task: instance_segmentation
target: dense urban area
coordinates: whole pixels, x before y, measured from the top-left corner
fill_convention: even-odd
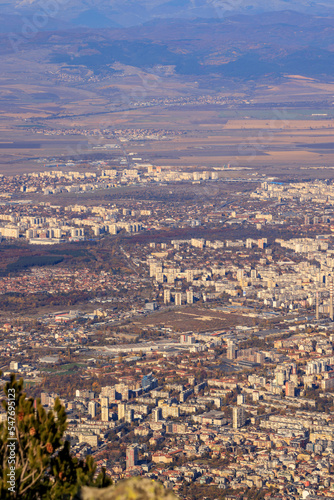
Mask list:
[[[1,177],[1,237],[0,302],[1,306],[0,363],[4,383],[13,372],[24,379],[25,390],[51,411],[58,396],[66,408],[68,423],[66,435],[77,458],[92,454],[100,470],[103,466],[114,481],[137,474],[158,480],[185,499],[298,498],[333,497],[334,403],[334,281],[334,186],[331,180],[283,181],[251,170],[223,165],[214,169],[155,167],[134,154],[116,166],[104,161],[46,164],[45,172]],[[124,189],[137,191],[147,187],[160,193],[157,198],[122,194]],[[182,195],[191,187],[200,189],[192,199]],[[229,187],[222,196],[222,185]]]
[[[0,0],[0,500],[334,500],[334,0],[291,0]]]

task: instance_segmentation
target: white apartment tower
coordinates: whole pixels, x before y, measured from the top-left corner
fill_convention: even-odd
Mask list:
[[[169,289],[165,289],[164,292],[164,304],[169,304],[171,301],[171,293]]]
[[[124,419],[125,417],[126,408],[126,404],[122,403],[118,404],[118,420]]]
[[[109,408],[107,407],[102,407],[101,410],[101,420],[104,422],[108,422],[109,420]]]
[[[182,294],[180,292],[176,292],[178,293],[175,293],[175,305],[177,306],[181,306],[182,304]]]
[[[194,301],[193,296],[193,291],[191,290],[187,290],[186,295],[187,304],[193,304]]]

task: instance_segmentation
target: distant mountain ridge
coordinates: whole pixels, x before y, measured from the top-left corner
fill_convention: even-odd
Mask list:
[[[128,0],[16,0],[10,2],[0,1],[0,11],[2,15],[33,16],[41,10],[45,12],[56,21],[64,21],[75,26],[98,28],[113,27],[117,26],[128,27],[159,19],[183,19],[206,18],[220,19],[237,14],[256,14],[267,12],[290,10],[306,14],[321,15],[334,11],[334,2],[330,0],[321,0],[317,2],[310,0],[270,0],[266,2],[262,0]]]
[[[266,10],[260,13],[230,12],[228,16],[186,18],[165,16],[167,11],[186,15],[189,3],[194,10],[209,6],[209,0],[172,0],[167,3],[155,0],[141,0],[134,6],[132,0],[127,0],[122,5],[130,9],[126,19],[132,19],[130,26],[123,27],[118,17],[119,1],[107,3],[111,18],[103,14],[104,0],[81,0],[39,0],[39,8],[48,6],[51,12],[53,6],[61,6],[55,2],[66,1],[64,12],[59,10],[48,17],[45,29],[36,29],[36,34],[23,40],[22,47],[30,45],[37,49],[41,46],[49,47],[50,61],[60,64],[85,66],[97,73],[111,72],[113,63],[117,63],[151,70],[156,66],[174,67],[176,73],[182,75],[220,75],[227,78],[260,79],[269,76],[275,78],[287,74],[297,74],[308,77],[334,79],[334,9],[323,15],[314,15],[307,12],[288,10],[274,12]],[[3,27],[3,42],[0,46],[0,53],[12,52],[13,48],[6,34],[16,32],[21,36],[22,23],[35,18],[39,10],[34,11],[37,2],[26,0],[17,5],[17,14],[8,14],[13,9],[7,2],[0,11],[0,23]],[[269,3],[271,7],[296,3],[311,6],[311,2],[277,0]],[[244,7],[249,4],[243,0],[234,0],[233,5]],[[224,5],[231,0],[212,0]],[[328,2],[320,3],[321,8],[327,7]],[[251,5],[255,8],[258,2],[254,1]],[[139,19],[147,21],[136,24]],[[26,13],[19,15],[18,11]]]
[[[313,16],[289,11],[277,13],[264,13],[256,16],[236,15],[223,20],[208,19],[186,20],[159,20],[151,21],[140,26],[120,29],[88,31],[81,43],[82,36],[64,35],[64,50],[58,48],[52,59],[53,62],[86,66],[95,72],[99,73],[116,62],[131,66],[149,69],[155,66],[174,66],[176,73],[186,75],[205,75],[216,74],[230,78],[257,79],[267,76],[278,77],[285,74],[296,74],[319,78],[334,77],[334,17]],[[74,50],[68,52],[68,43],[71,38]]]

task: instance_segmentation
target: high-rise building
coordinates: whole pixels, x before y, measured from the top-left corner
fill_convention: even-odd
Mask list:
[[[244,408],[242,407],[233,407],[233,428],[236,429],[237,429],[241,427],[245,424],[245,415]]]
[[[186,278],[187,282],[192,283],[192,282],[194,278],[194,271],[192,270],[187,270],[186,273]]]
[[[126,408],[126,404],[122,403],[118,404],[118,420],[124,419],[125,417]]]
[[[276,384],[280,386],[283,386],[285,384],[286,380],[286,371],[284,370],[280,370],[278,371],[277,371],[275,376],[276,380]]]
[[[108,422],[109,420],[109,408],[107,407],[102,407],[101,410],[101,420],[105,422]]]
[[[169,304],[171,301],[171,293],[169,289],[165,289],[164,292],[164,302],[165,304]]]
[[[156,387],[158,383],[157,379],[153,377],[153,375],[151,371],[149,374],[143,376],[141,382],[141,386],[143,390],[145,390]]]
[[[150,263],[150,277],[154,277],[156,273],[156,263]]]
[[[260,395],[258,391],[254,391],[252,394],[253,403],[254,402],[258,402],[260,398]]]
[[[333,293],[334,289],[333,278],[331,278],[330,283],[330,318],[332,322],[334,319],[334,315],[333,298]]]
[[[156,273],[155,278],[158,283],[164,283],[165,279],[164,278],[164,274],[162,273]]]
[[[180,343],[183,344],[195,344],[196,340],[194,336],[193,335],[183,334],[180,337]]]
[[[171,406],[165,404],[161,407],[163,419],[164,418],[173,417],[178,418],[180,415],[180,407],[174,404]]]
[[[42,392],[41,395],[41,403],[44,407],[44,405],[49,405],[49,394],[44,392]]]
[[[94,399],[95,395],[96,394],[92,391],[86,390],[81,390],[77,389],[76,392],[76,396],[77,398],[90,399]]]
[[[237,279],[239,282],[243,280],[244,276],[244,269],[238,269],[237,272]]]
[[[20,368],[21,364],[20,363],[15,361],[11,361],[10,364],[10,370],[16,371]]]
[[[90,401],[88,404],[88,411],[89,415],[93,418],[96,417],[96,403],[94,401]]]
[[[174,273],[170,273],[170,271],[167,275],[167,284],[174,284],[175,280],[175,276]]]
[[[121,398],[123,401],[127,401],[130,397],[130,391],[128,387],[127,386],[123,387],[123,388],[120,393],[121,393]]]
[[[245,402],[245,398],[244,394],[238,394],[237,397],[237,405],[243,405]]]
[[[230,341],[227,347],[227,357],[229,360],[233,360],[236,359],[237,355],[237,349],[234,343]]]
[[[175,293],[175,305],[177,306],[181,306],[182,304],[182,294],[180,292],[176,292],[178,293]]]
[[[101,396],[107,397],[111,400],[115,400],[116,398],[116,391],[114,387],[110,386],[103,386],[105,387],[101,387]]]
[[[103,407],[107,407],[108,409],[109,405],[109,398],[105,396],[104,396],[100,398],[101,404],[102,409]]]
[[[162,412],[161,408],[154,408],[152,412],[152,420],[155,422],[157,422],[162,419]]]
[[[134,421],[134,410],[132,409],[130,409],[125,411],[125,422],[126,422],[130,423]]]
[[[295,397],[295,386],[294,382],[290,381],[288,382],[286,382],[285,391],[286,396],[289,397]]]
[[[121,396],[122,401],[130,399],[129,398],[130,393],[129,389],[128,385],[127,385],[123,383],[119,383],[121,384],[116,384],[115,387],[116,390]]]
[[[127,446],[126,453],[126,468],[127,470],[137,465],[138,461],[138,448],[135,444],[128,447]]]
[[[187,290],[186,295],[186,299],[188,304],[193,304],[194,300],[193,299],[193,291],[191,290]]]

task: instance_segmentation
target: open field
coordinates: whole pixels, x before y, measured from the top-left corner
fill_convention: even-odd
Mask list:
[[[152,314],[147,317],[135,322],[139,326],[162,326],[169,327],[176,331],[183,332],[191,331],[202,332],[209,330],[222,329],[242,324],[249,326],[253,325],[252,319],[250,318],[241,317],[238,313],[226,314],[208,309],[200,306],[178,308],[172,308],[167,311],[159,312]]]
[[[121,65],[118,69],[122,74],[111,75],[102,82],[81,83],[90,76],[80,67],[77,71],[78,77],[59,82],[59,67],[55,64],[43,64],[44,53],[30,52],[30,66],[26,60],[22,67],[27,83],[17,83],[14,78],[14,55],[4,59],[3,76],[0,80],[0,173],[14,174],[24,172],[44,170],[49,158],[54,158],[58,161],[99,158],[116,165],[125,156],[129,164],[131,152],[156,166],[183,167],[220,167],[229,163],[233,167],[246,167],[271,175],[291,176],[291,172],[300,177],[328,177],[326,168],[334,164],[333,132],[334,128],[333,83],[325,83],[295,75],[286,77],[275,83],[239,84],[234,87],[228,82],[216,82],[213,91],[213,82],[201,77],[195,82],[192,78],[173,75],[158,76],[134,67]],[[112,135],[114,130],[171,130],[177,134],[162,140],[129,137],[121,141],[119,149],[97,150],[96,146],[118,142]],[[173,103],[173,99],[189,98],[190,102]],[[88,136],[86,132],[95,129],[95,136]],[[219,103],[211,100],[219,96]],[[171,100],[162,103],[162,98]]]

